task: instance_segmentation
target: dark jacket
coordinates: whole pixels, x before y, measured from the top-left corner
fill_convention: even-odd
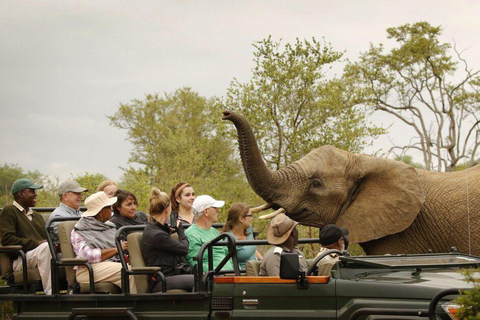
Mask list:
[[[46,239],[45,223],[43,217],[34,210],[31,222],[18,208],[13,205],[9,205],[4,208],[0,214],[0,232],[1,242],[3,246],[12,245],[21,245],[24,252],[27,252],[34,249],[38,246],[40,241]]]
[[[177,230],[178,237],[178,241],[171,237],[169,226],[166,224],[161,224],[152,219],[152,221],[148,223],[143,233],[141,247],[142,255],[145,262],[146,266],[159,266],[165,276],[170,276],[174,275],[174,269],[176,265],[176,256],[187,256],[189,245],[188,239],[184,233],[183,227],[179,226]]]

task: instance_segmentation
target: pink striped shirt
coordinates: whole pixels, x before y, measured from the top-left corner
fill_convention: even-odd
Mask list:
[[[72,230],[70,240],[74,251],[77,258],[87,258],[89,263],[96,263],[101,261],[101,249],[97,248],[93,248],[89,247],[81,235],[74,230]],[[81,266],[77,266],[73,269],[76,269]]]

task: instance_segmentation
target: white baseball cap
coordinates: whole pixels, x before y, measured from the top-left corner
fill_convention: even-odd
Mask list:
[[[105,192],[101,191],[98,192],[93,194],[86,198],[85,203],[87,210],[82,215],[82,217],[90,217],[95,216],[105,207],[110,206],[117,202],[117,197],[115,197],[109,198],[106,194]]]
[[[223,207],[225,203],[224,201],[218,201],[208,195],[201,195],[197,197],[196,198],[192,205],[192,212],[196,215],[200,215],[204,210],[212,207],[217,208]]]

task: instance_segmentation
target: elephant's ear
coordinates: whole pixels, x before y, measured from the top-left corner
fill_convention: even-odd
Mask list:
[[[337,221],[338,225],[348,227],[350,232],[349,239],[351,243],[360,243],[376,239],[403,231],[412,224],[425,200],[424,191],[420,183],[418,175],[414,168],[398,161],[361,155],[355,155],[359,165],[360,173],[355,198]]]

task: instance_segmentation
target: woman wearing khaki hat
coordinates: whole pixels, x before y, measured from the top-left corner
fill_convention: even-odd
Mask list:
[[[296,246],[298,243],[298,233],[296,229],[297,222],[291,219],[282,213],[275,216],[268,227],[267,232],[267,241],[274,246],[266,253],[260,267],[260,276],[278,276],[280,271],[280,260],[282,252],[291,252],[299,254],[300,270],[298,270],[308,272],[308,267],[303,252],[299,250]]]
[[[112,211],[112,205],[117,201],[116,197],[109,198],[102,190],[88,197],[84,202],[88,210],[83,213],[81,218],[72,231],[70,240],[77,258],[87,258],[93,269],[95,282],[111,282],[121,288],[121,270],[122,268],[115,243],[116,226],[109,221]],[[89,283],[89,278],[87,269],[81,265],[76,267],[76,278],[79,283]],[[131,293],[136,293],[136,287],[132,276],[129,284]],[[124,250],[128,249],[128,244],[125,242],[121,244]]]

